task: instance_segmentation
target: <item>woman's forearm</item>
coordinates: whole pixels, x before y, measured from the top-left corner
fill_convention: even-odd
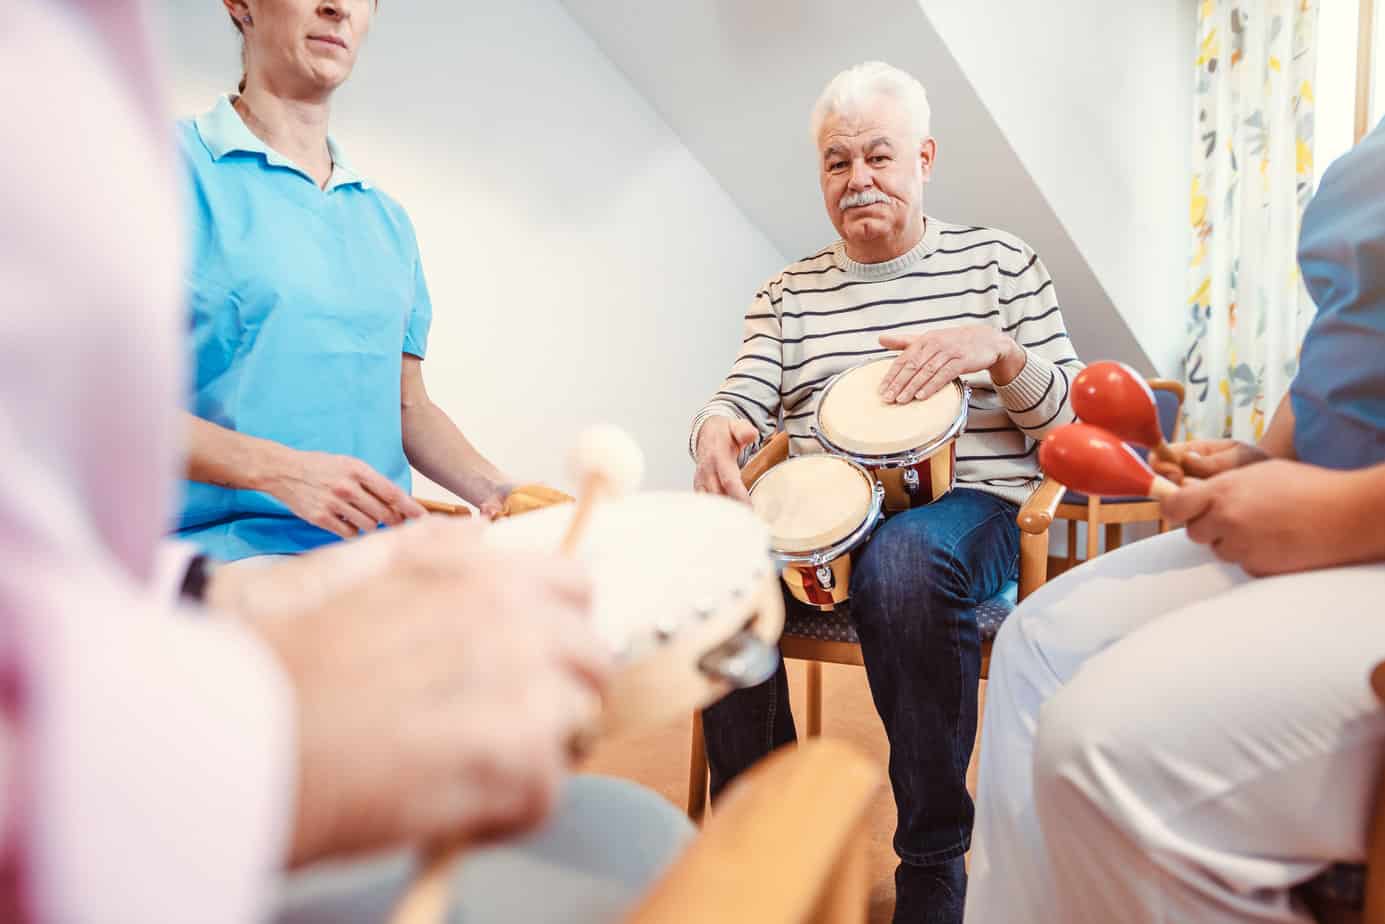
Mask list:
[[[1345,523],[1337,531],[1336,541],[1340,550],[1339,560],[1344,564],[1359,562],[1385,562],[1385,463],[1365,469],[1343,473],[1346,487],[1338,501]]]
[[[277,471],[284,467],[285,458],[294,451],[278,443],[232,431],[186,412],[184,416],[188,431],[187,476],[190,480],[243,490],[264,490]]]
[[[402,418],[404,448],[410,464],[426,477],[469,502],[478,505],[510,486],[510,480],[475,448],[446,413],[429,400],[404,408]]]
[[[1271,419],[1269,426],[1257,445],[1272,458],[1296,460],[1294,441],[1295,418],[1291,403],[1290,394],[1286,392]]]

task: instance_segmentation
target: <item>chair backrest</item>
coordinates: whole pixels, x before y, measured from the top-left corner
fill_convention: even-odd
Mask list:
[[[1174,442],[1181,413],[1181,407],[1184,397],[1184,386],[1180,382],[1164,379],[1149,379],[1148,383],[1155,398],[1161,432],[1166,442]],[[1143,447],[1134,446],[1130,447],[1143,459],[1148,460],[1149,450]]]
[[[1164,379],[1153,379],[1148,382],[1153,392],[1156,402],[1162,435],[1167,442],[1174,442],[1184,396],[1184,385],[1180,382]]]

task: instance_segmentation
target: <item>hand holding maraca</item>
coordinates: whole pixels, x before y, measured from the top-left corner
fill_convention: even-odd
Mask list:
[[[1260,447],[1232,439],[1216,439],[1212,440],[1196,440],[1173,444],[1170,448],[1181,456],[1181,465],[1152,458],[1151,465],[1155,471],[1178,484],[1183,483],[1184,478],[1209,479],[1219,474],[1269,459],[1270,455]]]

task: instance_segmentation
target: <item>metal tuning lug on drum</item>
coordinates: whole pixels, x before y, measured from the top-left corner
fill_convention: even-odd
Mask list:
[[[670,641],[677,632],[681,625],[680,619],[675,616],[666,616],[654,624],[654,637],[661,643]]]
[[[902,478],[904,489],[912,501],[917,498],[920,492],[920,476],[917,466],[911,466],[904,469],[902,473]]]
[[[814,574],[820,587],[824,590],[829,591],[835,587],[835,575],[831,567],[827,564],[818,564],[815,569]]]
[[[703,656],[698,663],[699,668],[710,677],[723,681],[738,689],[743,689],[756,686],[770,679],[778,669],[780,657],[777,647],[768,644],[749,629],[745,629]]]

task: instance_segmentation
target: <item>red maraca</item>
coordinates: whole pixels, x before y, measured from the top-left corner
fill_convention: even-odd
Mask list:
[[[1183,457],[1165,442],[1160,426],[1157,404],[1152,391],[1143,378],[1126,364],[1112,361],[1103,361],[1091,364],[1076,376],[1073,382],[1071,399],[1074,411],[1082,421],[1102,427],[1124,441],[1149,448],[1161,459],[1182,467]]]
[[[1156,474],[1127,446],[1116,436],[1103,428],[1088,423],[1074,423],[1059,428],[1047,437],[1040,446],[1039,460],[1044,472],[1068,488],[1099,497],[1127,496],[1164,498],[1178,489],[1172,482]]]

